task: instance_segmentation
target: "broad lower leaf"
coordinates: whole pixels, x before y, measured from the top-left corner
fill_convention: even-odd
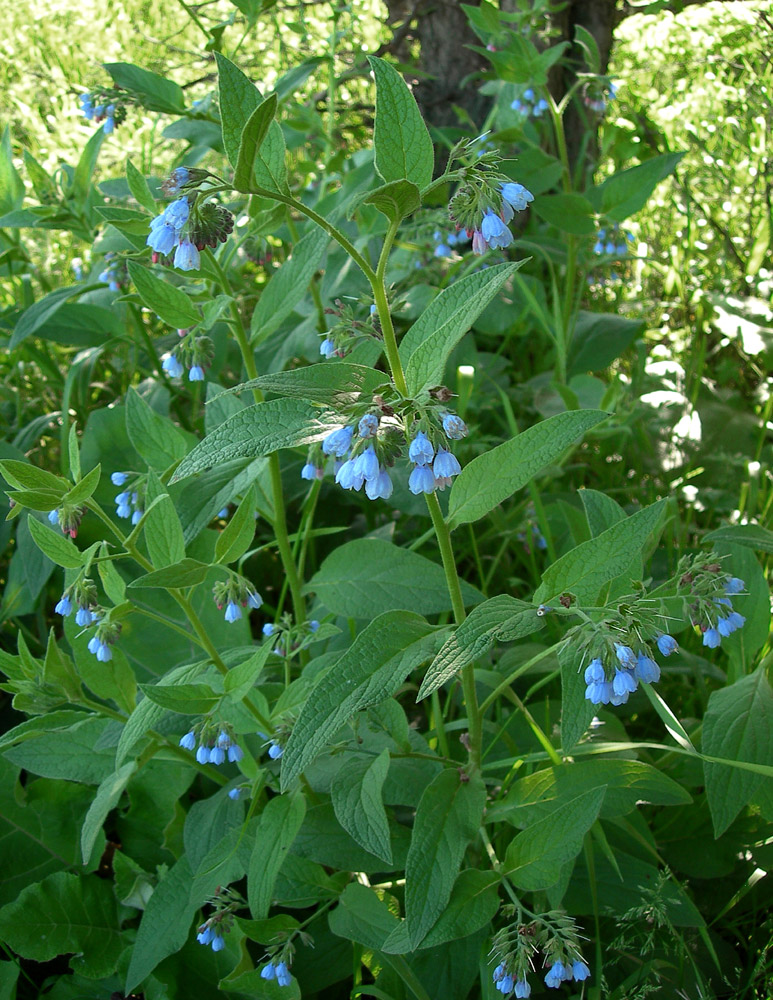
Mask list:
[[[661,524],[665,501],[661,500],[608,528],[597,537],[581,544],[563,555],[544,572],[541,585],[534,594],[535,602],[548,603],[566,592],[574,594],[581,602],[590,603],[595,601],[602,586],[608,581],[623,573],[637,556],[641,554],[650,536]]]
[[[70,963],[73,970],[91,979],[102,979],[114,973],[124,944],[119,925],[115,897],[110,883],[93,875],[80,876],[58,872],[23,890],[18,899],[0,909],[0,936],[19,956],[38,962],[50,961],[60,955],[75,954]]]
[[[773,692],[764,670],[761,666],[756,671],[733,684],[712,693],[704,716],[702,749],[707,756],[770,765],[773,753],[773,732],[769,721],[773,718]],[[703,760],[706,790],[716,838],[721,836],[755,794],[763,782],[770,784],[773,780],[753,772]]]
[[[437,776],[422,795],[417,811],[406,866],[405,902],[407,931],[413,950],[419,946],[446,907],[467,845],[477,835],[485,802],[485,788],[479,776],[468,778],[455,769],[446,769]]]
[[[314,402],[327,404],[336,409],[355,403],[362,395],[369,395],[389,381],[385,373],[372,368],[343,361],[338,361],[332,364],[320,363],[290,370],[261,376],[236,386],[227,393],[244,392],[256,388],[262,391]],[[222,393],[214,398],[220,400],[226,393]]]
[[[400,74],[387,63],[374,55],[367,57],[376,80],[376,108],[374,130],[375,163],[377,171],[386,182],[408,179],[420,189],[431,183],[434,165],[434,152],[431,138],[414,97]]]
[[[567,801],[543,819],[528,827],[511,842],[506,854],[504,869],[515,885],[520,888],[529,891],[548,888],[558,882],[562,866],[575,857],[580,852],[585,834],[597,818],[604,796],[604,787],[592,789]]]
[[[277,94],[272,94],[255,109],[245,124],[241,135],[238,155],[234,173],[234,186],[236,190],[249,192],[255,170],[255,162],[267,133],[276,113],[277,103]]]
[[[409,672],[434,652],[435,630],[418,614],[401,611],[383,614],[373,620],[357,637],[352,645],[330,668],[319,681],[301,711],[284,751],[281,776],[283,790],[287,788],[295,779],[322,751],[338,730],[356,713],[392,696]]]
[[[316,594],[322,603],[334,613],[349,617],[370,618],[387,611],[401,609],[412,610],[422,614],[432,614],[450,610],[451,604],[444,573],[441,567],[424,557],[379,538],[365,538],[345,543],[333,551],[307,585],[306,589]],[[470,585],[462,584],[462,593],[466,605],[478,603],[484,596]]]
[[[126,397],[126,429],[132,444],[142,458],[152,468],[161,472],[183,457],[188,450],[188,445],[183,435],[169,419],[165,419],[148,405],[134,388],[130,388]]]
[[[535,200],[532,207],[535,214],[563,232],[579,236],[586,236],[593,235],[596,231],[596,223],[592,217],[593,209],[588,199],[577,193],[561,193],[550,195],[543,195]]]
[[[224,678],[224,689],[233,701],[240,701],[251,691],[266,663],[268,658],[272,651],[271,643],[267,642],[256,650],[250,657],[238,665],[231,668]]]
[[[261,813],[248,870],[248,902],[253,919],[266,918],[273,898],[275,880],[285,858],[303,822],[306,809],[305,798],[300,794],[286,794],[271,799]]]
[[[147,698],[163,708],[180,714],[191,715],[202,715],[208,713],[220,701],[220,696],[215,694],[210,687],[204,684],[189,684],[161,685],[141,684],[140,688]]]
[[[547,466],[559,461],[566,451],[585,434],[609,415],[599,410],[576,410],[560,413],[529,428],[514,438],[479,456],[466,466],[454,482],[450,495],[448,520],[451,527],[478,520],[525,485]]]
[[[353,755],[348,758],[336,775],[331,786],[331,797],[336,816],[340,824],[363,848],[391,865],[392,859],[388,822],[382,798],[382,788],[388,772],[390,759],[389,751],[385,748],[376,758]]]
[[[97,748],[97,744],[103,735],[109,720],[95,716],[90,716],[83,721],[61,730],[46,733],[33,740],[28,740],[4,752],[4,756],[13,763],[35,774],[50,778],[57,778],[89,784],[98,785],[113,772],[114,750],[110,748]]]
[[[8,347],[12,350],[42,327],[68,300],[99,288],[101,284],[96,284],[68,286],[56,289],[28,307],[21,315],[13,331]]]
[[[435,298],[402,338],[399,350],[410,394],[415,395],[424,389],[433,387],[442,381],[446,363],[451,352],[480,314],[520,265],[514,262],[490,267],[483,271],[475,272],[453,283]]]
[[[638,212],[644,206],[657,185],[674,171],[685,154],[681,152],[662,154],[651,158],[639,165],[616,173],[589,191],[587,195],[595,210],[613,222],[621,222]]]
[[[254,458],[267,455],[280,449],[310,444],[319,441],[341,424],[333,415],[327,416],[304,401],[292,399],[279,399],[256,404],[233,414],[208,435],[186,456],[172,477],[173,483],[217,465],[240,458]]]

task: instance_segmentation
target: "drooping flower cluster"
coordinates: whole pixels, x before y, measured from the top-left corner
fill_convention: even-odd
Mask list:
[[[244,901],[239,893],[229,887],[221,886],[216,891],[213,897],[208,900],[208,904],[214,908],[214,912],[197,928],[197,940],[200,944],[211,947],[214,952],[219,952],[225,948],[225,939],[224,935],[229,933],[232,928],[235,911],[244,905]]]
[[[115,496],[114,501],[116,505],[116,515],[121,518],[130,518],[132,525],[136,525],[141,519],[145,508],[144,495],[144,477],[140,476],[133,480],[133,487],[123,490]],[[124,486],[130,481],[130,475],[124,472],[114,472],[111,476],[111,482],[117,486]]]
[[[573,981],[582,982],[590,977],[590,969],[581,956],[579,932],[572,918],[557,910],[544,914],[533,914],[521,907],[505,906],[502,913],[516,912],[519,919],[516,923],[499,931],[493,939],[491,953],[499,961],[492,975],[495,987],[504,996],[514,995],[518,999],[531,996],[531,986],[526,975],[533,969],[535,955],[540,950],[545,957],[545,966],[548,970],[544,977],[545,984],[551,988],[559,988],[563,982]],[[522,923],[527,917],[532,919],[526,924]]]
[[[117,104],[111,101],[100,93],[82,93],[79,98],[82,112],[87,120],[102,124],[103,131],[107,134],[111,134],[117,126],[125,120],[126,112],[123,104]]]
[[[208,367],[214,355],[214,345],[209,336],[196,334],[194,327],[178,331],[180,338],[179,346],[172,352],[166,356],[162,362],[162,368],[170,378],[182,378],[187,368],[189,382],[205,381],[205,368]]]
[[[444,233],[439,230],[435,230],[432,237],[435,244],[433,256],[437,258],[448,258],[453,256],[454,251],[461,253],[462,249],[457,249],[469,242],[470,238],[466,230],[462,229],[461,230]]]
[[[208,720],[198,726],[193,728],[180,739],[179,745],[185,749],[192,751],[196,750],[196,760],[201,764],[211,763],[217,765],[227,762],[238,763],[244,756],[243,751],[236,741],[229,726],[221,728]]]
[[[49,523],[55,527],[60,527],[63,533],[73,539],[77,537],[77,533],[84,513],[84,508],[78,505],[62,504],[61,506],[49,512],[47,516]]]
[[[163,212],[151,220],[150,231],[146,243],[152,249],[154,262],[169,257],[174,250],[173,265],[183,271],[200,270],[200,252],[207,246],[213,248],[226,241],[234,226],[234,216],[223,206],[211,201],[201,200],[207,196],[198,190],[198,186],[209,176],[208,171],[182,166],[174,169],[162,186],[162,190],[169,197],[182,194],[167,206]]]
[[[231,574],[226,582],[219,581],[213,588],[213,596],[217,607],[220,611],[225,607],[225,620],[231,624],[243,617],[242,608],[259,609],[263,602],[261,596],[249,582],[236,574]]]
[[[616,222],[609,230],[602,228],[598,230],[596,241],[593,247],[593,254],[622,257],[628,254],[629,242],[633,240],[633,234],[628,231],[621,231],[619,226]]]
[[[267,980],[275,979],[280,987],[289,986],[292,981],[292,977],[289,971],[288,964],[284,961],[280,961],[276,964],[272,961],[262,968],[260,975],[262,979]]]
[[[467,426],[461,418],[442,407],[429,407],[415,419],[408,413],[402,421],[393,408],[377,395],[373,404],[356,421],[329,433],[318,446],[313,447],[301,474],[304,479],[322,478],[325,458],[334,458],[335,481],[344,489],[358,492],[363,489],[370,500],[389,499],[393,490],[393,483],[388,470],[402,451],[404,442],[408,443],[408,457],[412,465],[407,485],[413,494],[430,494],[451,484],[453,477],[461,473],[461,465],[449,449],[450,440],[459,440],[467,434]],[[440,395],[446,400],[447,390],[441,390]]]
[[[716,608],[713,618],[707,613],[708,622],[699,623],[703,636],[703,645],[714,649],[719,646],[723,637],[727,637],[740,628],[745,624],[746,619],[733,609],[731,596],[741,594],[745,588],[744,580],[732,576],[725,582],[725,596],[714,597],[713,602]]]
[[[266,622],[262,628],[262,635],[273,640],[273,647],[272,652],[276,655],[284,657],[291,656],[324,636],[315,637],[320,628],[320,622],[316,620],[310,620],[300,625],[294,625],[290,616],[286,614],[278,623]]]
[[[586,685],[585,697],[593,704],[611,704],[617,706],[626,703],[631,693],[635,692],[640,683],[656,683],[660,678],[660,668],[651,656],[646,646],[635,653],[630,646],[615,642],[614,651],[617,662],[613,664],[611,671],[606,668],[600,657],[594,657],[585,671],[584,677]],[[661,634],[655,641],[662,655],[668,655],[678,647],[675,640],[667,634]]]
[[[358,342],[364,339],[382,339],[382,334],[375,305],[371,304],[366,319],[358,318],[354,306],[336,298],[334,306],[325,309],[326,314],[334,316],[338,319],[331,328],[325,332],[319,348],[319,352],[326,360],[336,357],[344,358]]]
[[[126,269],[125,265],[122,261],[118,260],[113,252],[109,252],[104,255],[105,269],[98,275],[98,280],[107,283],[110,291],[116,292],[121,291],[122,287],[128,283]]]
[[[537,99],[532,88],[527,88],[520,96],[511,102],[511,109],[524,118],[534,117],[537,118],[541,117],[548,108],[548,102],[542,98]]]
[[[54,610],[63,617],[68,617],[75,609],[75,623],[81,628],[97,626],[87,645],[88,650],[101,662],[109,662],[112,658],[112,646],[117,640],[121,630],[120,623],[110,621],[98,604],[96,587],[91,579],[82,577],[64,591]]]

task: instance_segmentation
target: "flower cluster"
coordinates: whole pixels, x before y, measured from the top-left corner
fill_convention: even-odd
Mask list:
[[[626,256],[628,252],[628,243],[633,240],[633,234],[628,231],[621,231],[616,222],[611,229],[599,229],[593,249],[593,253],[597,255],[617,256],[619,257]]]
[[[435,230],[432,237],[435,244],[433,256],[439,258],[445,258],[452,257],[455,249],[460,247],[469,241],[470,237],[465,229],[457,231],[452,231],[448,233],[444,233],[439,230]]]
[[[98,276],[99,281],[107,283],[110,291],[116,292],[121,291],[122,287],[127,283],[126,268],[122,261],[118,260],[113,252],[109,252],[104,255],[105,268]]]
[[[573,981],[582,982],[590,977],[590,969],[581,956],[578,930],[572,919],[557,910],[543,915],[531,914],[522,907],[503,907],[503,913],[517,911],[519,919],[517,923],[499,931],[494,937],[492,951],[499,959],[492,976],[496,989],[505,996],[513,995],[517,998],[528,998],[531,994],[531,987],[526,974],[533,968],[535,955],[539,950],[544,954],[547,971],[543,980],[549,988],[559,988],[563,982]],[[521,921],[527,915],[533,919],[525,926]]]
[[[234,738],[232,733],[228,727],[222,729],[214,736],[217,726],[213,727],[211,723],[205,722],[202,726],[193,728],[180,739],[180,746],[187,750],[196,750],[196,759],[200,764],[224,764],[227,760],[232,764],[237,764],[244,756],[244,752]],[[200,745],[196,749],[196,742]]]
[[[746,619],[732,608],[731,596],[741,594],[745,588],[744,580],[731,576],[725,583],[725,596],[714,597],[713,602],[716,608],[713,622],[707,613],[708,623],[701,623],[700,628],[703,634],[703,645],[714,649],[719,646],[723,637],[727,637],[744,625]]]
[[[182,378],[187,368],[188,374],[188,380],[192,382],[205,380],[205,369],[210,363],[214,354],[214,345],[208,336],[196,334],[193,328],[177,330],[181,339],[179,346],[163,359],[162,368],[170,378]]]
[[[243,617],[242,608],[259,609],[263,602],[260,595],[249,582],[235,574],[231,574],[227,582],[218,582],[213,588],[213,595],[217,607],[220,611],[225,607],[225,620],[231,624]]]
[[[75,622],[80,627],[86,627],[97,622],[99,618],[97,611],[97,592],[93,581],[87,578],[83,578],[65,590],[55,608],[55,612],[63,617],[68,617],[76,607]]]
[[[617,95],[617,86],[612,82],[605,83],[601,81],[592,86],[590,85],[586,88],[583,94],[583,102],[590,110],[598,114],[603,114],[606,110],[609,102],[615,99]]]
[[[519,97],[512,101],[511,105],[511,109],[524,118],[533,117],[537,118],[541,117],[548,108],[548,104],[546,100],[541,98],[537,99],[532,88],[526,88]]]
[[[285,615],[279,623],[265,623],[262,628],[262,634],[273,639],[273,654],[284,657],[290,656],[299,650],[309,645],[320,628],[320,622],[316,620],[311,620],[300,626],[294,626],[289,615]]]
[[[327,359],[335,357],[343,358],[350,352],[358,341],[364,338],[381,339],[382,335],[375,304],[370,305],[368,316],[365,320],[358,318],[352,305],[336,298],[334,307],[325,308],[325,313],[337,317],[337,322],[325,333],[319,348],[320,355]]]
[[[102,123],[104,134],[111,134],[117,126],[124,121],[126,112],[123,105],[112,103],[93,103],[101,99],[94,93],[82,93],[79,98],[82,112],[87,120]]]
[[[225,949],[225,940],[224,935],[230,932],[233,923],[234,911],[244,905],[244,899],[234,890],[227,887],[219,887],[208,903],[215,908],[215,912],[197,928],[197,941],[204,946],[209,945],[215,953]]]
[[[61,504],[63,505],[49,512],[47,516],[50,524],[55,527],[60,527],[63,533],[73,539],[77,537],[78,529],[84,513],[83,507],[77,505]]]
[[[614,643],[614,653],[617,661],[613,666],[612,680],[608,679],[608,671],[600,657],[594,657],[585,671],[584,677],[586,685],[585,698],[595,705],[604,704],[620,705],[626,703],[631,693],[635,692],[640,683],[656,683],[660,678],[660,667],[649,654],[649,650],[646,646],[635,653],[630,646],[619,643]],[[656,638],[656,644],[662,655],[668,655],[677,648],[677,643],[670,635],[662,634]]]
[[[292,977],[285,961],[279,961],[276,965],[272,961],[262,968],[260,975],[262,979],[267,980],[276,979],[279,986],[283,987],[291,985]]]
[[[136,525],[141,519],[144,509],[143,483],[140,478],[135,483],[135,488],[123,490],[115,496],[114,501],[116,505],[116,516],[123,518],[130,518],[132,525]],[[111,482],[116,486],[125,486],[129,480],[129,474],[122,472],[114,472],[111,476]]]
[[[210,175],[207,171],[182,166],[174,169],[162,186],[164,193],[170,197],[181,194],[150,222],[150,233],[146,242],[153,252],[153,261],[168,257],[174,250],[173,265],[183,271],[200,270],[200,252],[207,246],[213,248],[226,241],[234,226],[234,216],[223,206],[213,202],[202,201],[197,186]]]
[[[335,480],[342,488],[357,492],[364,488],[366,496],[372,500],[389,498],[394,490],[388,469],[402,450],[403,439],[409,443],[408,457],[413,466],[408,479],[409,490],[416,495],[444,489],[461,470],[459,462],[447,447],[451,440],[459,440],[467,434],[467,426],[461,418],[445,409],[426,412],[408,431],[396,416],[393,408],[379,399],[378,413],[371,407],[358,420],[328,434],[319,446],[313,448],[301,473],[303,479],[322,478],[326,456],[335,459]]]

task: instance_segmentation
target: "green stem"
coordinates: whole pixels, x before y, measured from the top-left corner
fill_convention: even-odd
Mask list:
[[[386,293],[385,277],[389,254],[399,227],[399,221],[392,221],[386,235],[377,266],[377,270],[371,283],[383,336],[385,351],[396,389],[405,397],[409,394],[400,356]]]
[[[460,581],[457,570],[449,530],[443,516],[436,494],[426,494],[426,501],[437,537],[456,624],[461,624],[466,616]],[[469,737],[469,754],[472,767],[476,770],[480,770],[482,747],[482,718],[478,703],[474,672],[474,664],[469,663],[462,670],[462,681],[464,700],[467,708]]]
[[[301,588],[301,583],[291,549],[288,535],[286,515],[281,479],[281,470],[277,454],[273,452],[269,457],[269,469],[271,481],[274,512],[273,527],[279,552],[291,594],[295,618],[297,623],[305,621],[305,602]],[[230,308],[231,314],[234,321],[233,326],[245,369],[249,379],[257,379],[258,373],[253,352],[236,302],[232,301]],[[214,255],[210,253],[210,258],[218,275],[218,279],[225,294],[232,296],[232,289],[225,273]],[[263,402],[263,393],[258,389],[253,389],[253,397],[256,403]]]
[[[486,697],[480,707],[481,714],[484,715],[487,710],[498,698],[517,678],[554,653],[562,643],[558,643],[541,651],[524,663],[520,665]]]

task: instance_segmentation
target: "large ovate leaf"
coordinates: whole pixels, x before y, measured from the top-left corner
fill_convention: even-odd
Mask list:
[[[454,482],[450,495],[448,520],[451,527],[478,520],[526,484],[547,466],[557,461],[586,432],[608,416],[605,412],[596,410],[575,410],[557,414],[529,428],[514,438],[479,456],[466,466]]]
[[[57,872],[23,890],[16,901],[8,904],[0,910],[0,937],[22,957],[39,962],[49,961],[60,955],[75,954],[70,964],[73,970],[89,978],[102,979],[114,973],[124,944],[118,922],[117,906],[111,884],[95,875],[79,876],[62,872]]]
[[[773,732],[769,721],[773,718],[773,691],[763,668],[759,669],[730,686],[713,692],[710,697],[703,724],[703,752],[709,756],[769,765],[773,757]],[[763,782],[771,784],[773,779],[744,769],[734,768],[723,764],[703,761],[707,795],[716,838],[722,834],[756,793]]]
[[[419,946],[446,907],[467,845],[477,835],[485,802],[485,788],[479,776],[467,777],[455,769],[446,769],[437,776],[422,795],[416,815],[406,866],[405,902],[407,931],[413,949]]]
[[[363,848],[391,865],[392,859],[388,822],[382,798],[382,788],[388,772],[390,759],[389,751],[385,748],[376,758],[353,756],[348,758],[335,777],[331,786],[331,797],[337,819],[342,826]]]
[[[301,711],[284,751],[281,776],[283,789],[288,787],[294,780],[322,751],[335,734],[355,713],[391,697],[411,670],[433,654],[436,641],[435,630],[419,615],[404,610],[380,615],[359,634],[350,648],[333,664],[319,681]]]
[[[374,130],[375,163],[377,171],[386,182],[404,179],[412,182],[420,189],[431,183],[434,164],[434,153],[431,139],[414,97],[400,74],[387,63],[375,55],[368,58],[376,83],[376,108]]]
[[[327,404],[337,409],[342,408],[373,392],[388,381],[385,373],[365,366],[342,361],[330,364],[320,363],[277,373],[267,374],[241,384],[226,392],[241,392],[254,389],[309,401]],[[220,399],[223,394],[214,398]]]
[[[643,550],[650,536],[658,527],[662,518],[665,501],[658,501],[605,530],[597,537],[582,543],[562,556],[545,571],[541,584],[534,596],[535,602],[548,603],[565,592],[574,594],[581,602],[590,603],[596,600],[602,586],[608,581],[623,573]]]
[[[307,585],[307,590],[316,594],[322,603],[334,613],[351,617],[370,618],[387,611],[403,609],[429,614],[450,610],[451,604],[444,573],[441,567],[424,557],[379,538],[366,538],[345,543],[333,551]],[[462,584],[462,595],[467,605],[482,601],[483,595],[470,585]]]
[[[289,794],[272,798],[262,812],[256,832],[248,870],[248,902],[253,919],[263,919],[267,916],[273,898],[274,884],[280,868],[303,822],[306,810],[305,798],[299,794]]]
[[[130,277],[143,303],[161,318],[163,322],[174,328],[183,329],[195,326],[201,320],[198,311],[184,291],[156,276],[153,272],[136,261],[130,260],[128,264]]]
[[[651,158],[637,166],[616,173],[586,193],[595,210],[610,220],[620,223],[643,208],[656,186],[674,171],[685,154],[681,152],[662,154]]]
[[[279,399],[256,404],[239,411],[227,419],[201,441],[183,460],[170,481],[175,482],[220,464],[240,458],[254,458],[267,455],[279,449],[309,444],[319,441],[340,424],[334,416],[327,416],[304,401],[293,399]]]
[[[323,253],[330,238],[326,231],[315,226],[295,245],[291,255],[271,278],[261,294],[251,319],[251,340],[254,346],[267,339],[280,325],[307,293],[309,283],[320,265]]]

